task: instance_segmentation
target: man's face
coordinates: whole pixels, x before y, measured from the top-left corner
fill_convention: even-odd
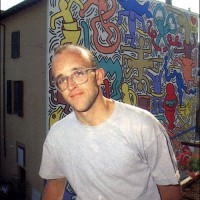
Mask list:
[[[91,70],[91,71],[86,72],[88,73],[88,80],[84,83],[80,85],[78,85],[70,78],[67,79],[68,87],[63,91],[61,93],[66,102],[73,108],[75,112],[85,112],[89,110],[91,108],[95,101],[99,93],[99,84],[97,80],[96,79],[96,71]],[[65,50],[60,54],[57,54],[54,58],[52,64],[52,71],[54,78],[69,76],[77,69],[90,68],[92,67],[88,59],[80,54],[79,54]]]

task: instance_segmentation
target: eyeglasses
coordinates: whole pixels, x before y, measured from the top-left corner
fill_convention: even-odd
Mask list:
[[[88,71],[91,70],[98,70],[95,68],[82,68],[84,69],[79,69],[74,71],[71,75],[67,76],[59,77],[55,79],[52,81],[57,89],[62,92],[68,88],[68,79],[70,78],[75,84],[80,85],[85,83],[86,81],[87,83],[88,77]]]

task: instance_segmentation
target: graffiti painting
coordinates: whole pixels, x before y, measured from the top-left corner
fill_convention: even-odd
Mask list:
[[[48,100],[47,124],[49,128],[56,122],[68,114],[72,111],[71,107],[65,103],[61,95],[56,89],[52,83],[51,64],[54,48],[61,44],[65,44],[69,43],[83,45],[89,49],[94,55],[99,67],[104,69],[105,73],[105,79],[102,88],[104,95],[115,100],[141,107],[151,112],[165,127],[170,138],[177,157],[187,148],[180,142],[187,141],[193,141],[195,137],[196,118],[195,118],[197,95],[198,50],[198,18],[197,14],[155,1],[137,0],[104,0],[100,1],[96,0],[49,0],[48,25]],[[64,199],[75,199],[76,195],[68,183]],[[187,147],[188,151],[193,152],[192,147]]]

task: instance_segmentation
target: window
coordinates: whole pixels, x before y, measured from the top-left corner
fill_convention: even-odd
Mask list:
[[[24,168],[25,166],[25,149],[24,145],[18,144],[18,141],[17,144],[17,164],[22,167]]]
[[[27,196],[26,195],[26,168],[25,170],[26,164],[26,160],[25,145],[19,142],[16,142],[16,146],[17,160],[18,175],[19,179],[17,180],[16,181],[17,189],[19,194],[23,197]],[[23,199],[25,199],[24,197]]]
[[[8,80],[7,83],[7,113],[10,114],[16,114],[21,117],[23,117],[23,81],[14,81]]]
[[[11,39],[11,57],[14,58],[19,58],[20,56],[20,31],[14,31],[16,32],[12,32]]]

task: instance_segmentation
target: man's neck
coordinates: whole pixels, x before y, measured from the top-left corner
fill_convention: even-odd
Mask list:
[[[77,119],[82,123],[86,125],[93,126],[99,125],[100,124],[107,120],[110,117],[114,110],[114,101],[110,99],[108,99],[104,97],[101,98],[97,100],[99,101],[95,103],[88,111],[84,112],[75,112]]]

